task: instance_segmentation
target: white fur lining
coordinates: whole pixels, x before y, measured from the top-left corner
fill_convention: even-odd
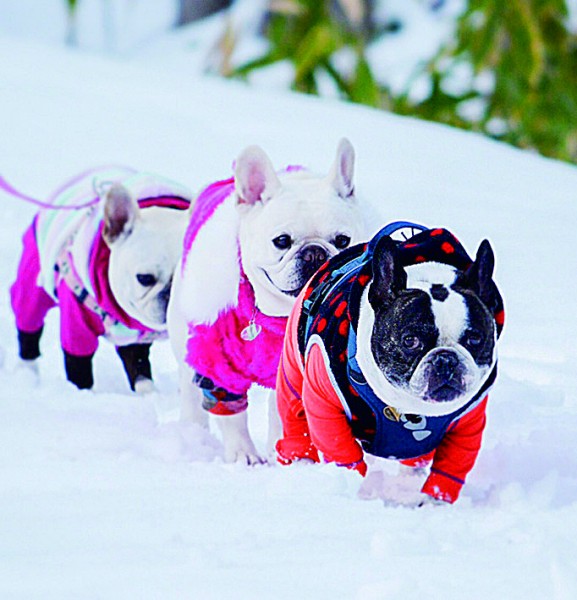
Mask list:
[[[189,251],[183,258],[184,266],[181,275],[181,292],[178,299],[179,309],[188,322],[212,324],[217,318],[219,313],[237,304],[240,280],[240,271],[238,243],[239,215],[235,205],[234,195],[231,195],[219,206],[199,231]]]

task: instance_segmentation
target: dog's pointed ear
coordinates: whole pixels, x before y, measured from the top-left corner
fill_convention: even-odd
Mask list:
[[[257,146],[250,146],[242,152],[236,162],[235,171],[235,185],[237,196],[237,202],[241,205],[253,205],[259,201],[264,202],[268,201],[278,190],[281,186],[280,181],[269,158],[263,150]]]
[[[372,259],[373,278],[369,288],[368,297],[369,302],[375,311],[379,308],[385,307],[391,304],[395,299],[400,291],[406,288],[407,280],[406,272],[400,263],[396,246],[392,239],[388,236],[384,236],[377,244]]]
[[[106,243],[110,246],[121,238],[126,237],[131,233],[135,223],[139,217],[139,208],[138,204],[132,197],[126,188],[120,184],[114,183],[106,192],[104,200],[104,218],[103,237]]]
[[[474,291],[485,305],[493,312],[497,302],[496,298],[497,290],[492,278],[495,264],[495,259],[493,250],[488,240],[484,239],[481,243],[477,251],[476,257],[473,263],[465,273],[465,282],[467,286]]]
[[[336,157],[328,177],[333,187],[341,198],[346,199],[351,198],[354,193],[354,186],[353,182],[355,154],[354,149],[350,141],[346,138],[342,138],[338,145]]]

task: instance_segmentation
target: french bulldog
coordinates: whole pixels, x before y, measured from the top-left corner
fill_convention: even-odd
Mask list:
[[[191,194],[183,186],[154,175],[139,173],[127,168],[110,168],[90,171],[72,180],[51,197],[52,207],[41,209],[24,235],[23,248],[16,281],[11,288],[11,300],[18,332],[20,358],[34,370],[40,353],[40,340],[47,311],[58,304],[60,311],[60,335],[67,379],[81,389],[92,388],[93,382],[92,358],[97,348],[99,336],[105,336],[113,342],[122,361],[132,390],[143,392],[153,389],[149,353],[151,341],[166,336],[166,316],[174,269],[180,257],[186,222],[181,213],[190,207]]]
[[[394,242],[384,229],[367,244],[349,250],[328,262],[302,291],[289,319],[276,388],[284,435],[277,445],[278,461],[285,464],[304,459],[319,461],[319,450],[327,461],[367,474],[364,452],[386,458],[393,458],[420,468],[434,461],[421,491],[425,498],[454,503],[480,449],[488,391],[496,376],[497,360],[496,343],[504,321],[502,299],[493,280],[494,256],[490,243],[483,240],[473,262],[453,235],[442,229],[426,230],[401,243]]]
[[[365,223],[353,187],[354,151],[349,141],[344,138],[339,144],[333,166],[327,176],[318,176],[300,167],[289,167],[277,173],[265,152],[256,145],[245,149],[237,159],[233,177],[208,186],[197,198],[185,239],[182,263],[176,270],[169,310],[169,336],[180,367],[180,385],[183,417],[207,425],[206,410],[216,416],[222,431],[225,461],[262,462],[248,431],[246,411],[248,390],[254,382],[273,390],[288,315],[299,293],[307,281],[327,259],[364,238]],[[269,446],[279,437],[279,424],[274,401],[270,406]]]

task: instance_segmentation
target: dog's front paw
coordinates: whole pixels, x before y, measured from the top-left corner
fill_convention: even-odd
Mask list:
[[[234,442],[230,440],[224,444],[224,460],[228,463],[237,463],[249,465],[266,464],[267,460],[259,455],[251,440],[237,440]]]
[[[421,493],[419,499],[415,502],[414,507],[418,508],[431,505],[434,506],[449,506],[451,503],[440,498],[436,498],[425,493]]]
[[[224,448],[224,458],[225,462],[231,463],[235,462],[250,465],[263,464],[267,463],[266,459],[262,458],[256,450],[248,430],[246,410],[240,413],[229,415],[221,415],[216,417],[222,433],[222,437]]]
[[[143,395],[148,394],[157,391],[157,390],[152,379],[147,378],[143,377],[138,377],[135,382],[134,386],[134,390],[136,394]]]

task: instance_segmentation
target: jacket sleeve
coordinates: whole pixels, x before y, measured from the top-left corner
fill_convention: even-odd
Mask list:
[[[363,460],[363,451],[360,445],[354,437],[342,404],[336,392],[329,376],[322,352],[319,346],[315,344],[310,350],[306,362],[303,389],[303,401],[306,411],[311,437],[316,447],[323,453],[325,460],[359,471],[363,476],[366,472],[366,466]]]
[[[479,405],[450,426],[441,443],[435,452],[430,474],[423,486],[422,492],[437,499],[451,503],[455,501],[458,497],[467,475],[474,465],[481,445],[483,431],[486,423],[486,406],[488,397],[485,397]]]
[[[317,450],[312,443],[307,420],[302,400],[303,376],[303,367],[298,345],[297,333],[302,297],[299,297],[289,318],[277,375],[276,389],[277,405],[282,424],[283,433],[282,438],[276,443],[277,459],[282,464],[289,464],[295,460],[307,459],[319,462]]]

